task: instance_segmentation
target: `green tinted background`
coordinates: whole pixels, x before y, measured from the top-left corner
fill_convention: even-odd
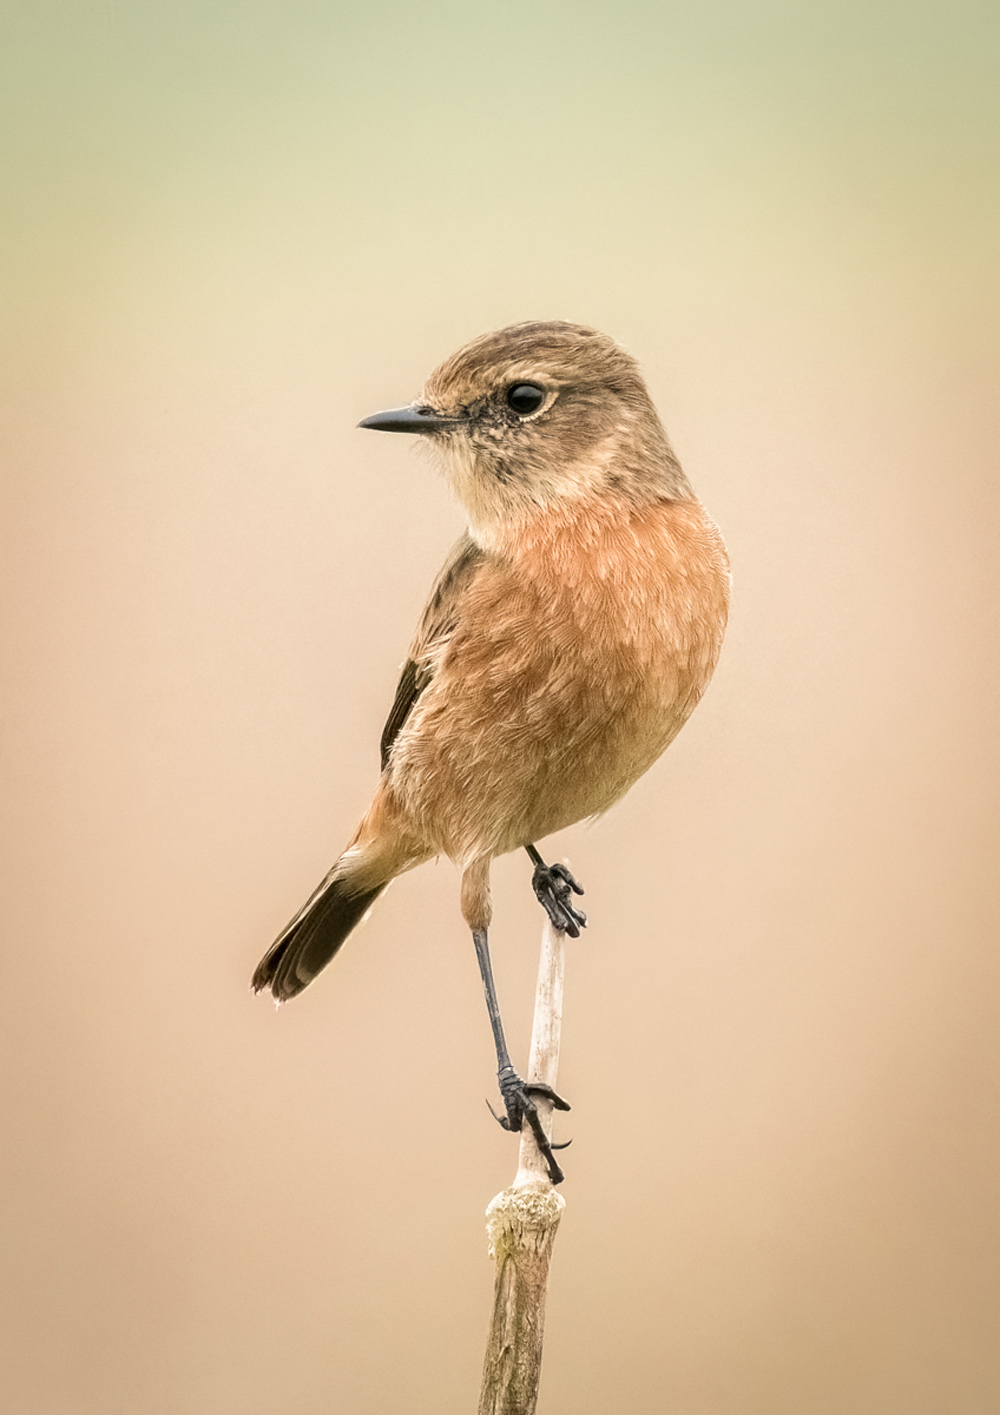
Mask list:
[[[492,1286],[481,1213],[514,1173],[514,1148],[482,1106],[493,1085],[489,1028],[448,862],[400,881],[328,975],[282,1013],[246,991],[256,959],[348,838],[376,780],[378,735],[423,593],[462,521],[440,483],[402,440],[356,432],[358,417],[412,398],[429,368],[471,336],[519,318],[569,318],[607,329],[638,355],[685,467],[728,538],[735,568],[734,618],[716,684],[670,754],[605,821],[548,842],[584,879],[592,927],[571,949],[561,1082],[573,1101],[565,1217],[552,1276],[541,1410],[662,1415],[984,1415],[999,1408],[996,811],[998,32],[993,4],[339,4],[24,0],[6,8],[1,52],[3,321],[4,929],[4,1408],[47,1415],[459,1412],[474,1408]],[[497,973],[516,1056],[525,1056],[540,918],[522,858],[495,867]]]

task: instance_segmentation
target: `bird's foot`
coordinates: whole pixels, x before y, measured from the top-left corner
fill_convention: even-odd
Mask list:
[[[547,867],[544,863],[537,863],[532,878],[532,886],[537,898],[545,910],[553,926],[557,931],[568,934],[572,938],[577,938],[587,922],[586,914],[576,908],[572,902],[572,894],[581,895],[585,892],[565,865],[557,863]]]
[[[514,1070],[512,1066],[505,1066],[498,1074],[498,1082],[506,1113],[501,1117],[489,1106],[494,1117],[503,1128],[512,1132],[520,1132],[526,1123],[531,1130],[536,1143],[548,1169],[551,1182],[555,1184],[561,1183],[565,1176],[554,1156],[553,1150],[566,1148],[570,1142],[554,1146],[546,1135],[533,1096],[538,1096],[546,1100],[556,1109],[567,1111],[571,1109],[570,1104],[545,1083],[525,1082]]]

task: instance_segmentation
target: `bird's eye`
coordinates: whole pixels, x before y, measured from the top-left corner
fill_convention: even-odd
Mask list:
[[[515,384],[508,388],[505,395],[506,405],[519,415],[524,416],[536,412],[542,405],[545,399],[545,390],[535,384],[526,382]]]

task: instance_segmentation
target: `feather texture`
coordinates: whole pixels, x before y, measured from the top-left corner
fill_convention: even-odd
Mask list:
[[[433,855],[446,854],[463,870],[462,911],[472,929],[486,928],[490,918],[489,863],[495,857],[611,807],[660,755],[685,723],[708,685],[721,649],[729,605],[729,564],[721,535],[694,494],[675,457],[633,359],[606,336],[572,324],[519,325],[478,339],[443,364],[427,382],[422,409],[378,416],[384,428],[423,432],[470,516],[470,527],[447,559],[418,624],[381,739],[382,778],[354,839],[323,883],[278,939],[254,975],[254,985],[282,998],[293,996],[324,966],[390,879]],[[544,395],[536,413],[521,416],[506,398],[511,386],[526,383]]]

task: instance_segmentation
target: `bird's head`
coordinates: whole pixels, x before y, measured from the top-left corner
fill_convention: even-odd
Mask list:
[[[473,532],[488,540],[491,526],[520,521],[585,498],[619,498],[628,506],[666,497],[687,498],[693,494],[674,456],[634,359],[607,336],[591,329],[565,322],[528,322],[483,335],[458,351],[434,371],[414,404],[365,419],[359,426],[379,430],[419,433],[436,450],[454,490],[470,514]]]

